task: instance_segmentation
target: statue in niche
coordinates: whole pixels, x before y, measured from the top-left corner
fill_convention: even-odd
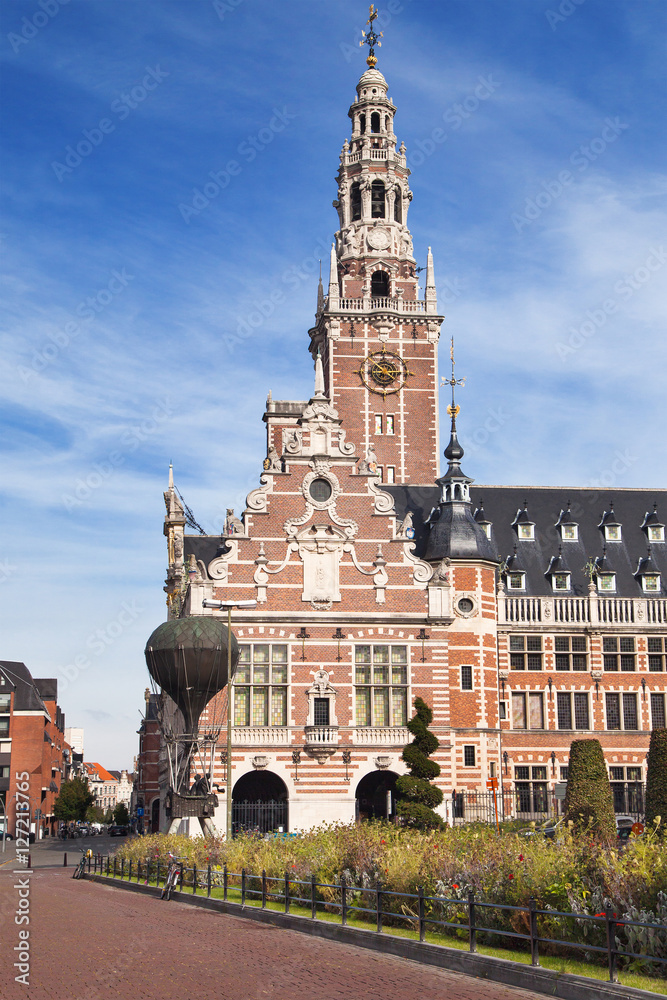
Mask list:
[[[244,534],[244,526],[241,520],[234,516],[234,508],[228,508],[226,511],[226,517],[224,529],[224,535]]]
[[[351,225],[344,235],[345,253],[358,253],[358,239],[355,227]]]
[[[272,445],[269,450],[267,458],[264,460],[263,467],[265,471],[282,471],[282,460],[275,447]]]

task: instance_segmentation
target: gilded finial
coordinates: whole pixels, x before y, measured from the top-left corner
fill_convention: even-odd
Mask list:
[[[455,386],[459,385],[463,386],[466,380],[465,377],[458,379],[455,378],[454,369],[455,365],[454,354],[454,339],[452,336],[450,349],[451,369],[451,375],[450,379],[443,378],[441,381],[441,387],[447,385],[451,385],[452,399],[451,404],[447,406],[447,412],[449,416],[455,418],[460,411],[460,406],[455,404]]]
[[[369,68],[374,68],[378,62],[374,52],[374,46],[381,47],[381,42],[380,40],[383,36],[383,32],[376,34],[373,27],[373,23],[378,16],[378,10],[371,4],[369,10],[369,17],[367,24],[370,30],[368,32],[362,31],[363,40],[359,42],[360,47],[366,44],[369,46],[369,54],[366,61]]]

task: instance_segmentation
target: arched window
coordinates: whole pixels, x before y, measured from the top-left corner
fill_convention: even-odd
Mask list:
[[[361,219],[361,195],[359,183],[354,183],[351,188],[351,217],[352,221],[359,220]]]
[[[372,274],[371,281],[371,297],[389,297],[389,275],[383,271],[376,271]]]
[[[371,218],[385,218],[385,191],[384,184],[380,181],[376,181],[372,183],[371,196]]]
[[[394,191],[394,221],[402,224],[402,193],[400,187],[397,186]]]
[[[360,131],[363,135],[366,131],[366,118],[365,114],[361,114],[360,117]]]
[[[371,133],[380,133],[380,114],[377,112],[373,112],[371,115]]]
[[[385,116],[385,121],[384,123],[385,131],[389,131],[389,120],[390,122],[389,116]]]

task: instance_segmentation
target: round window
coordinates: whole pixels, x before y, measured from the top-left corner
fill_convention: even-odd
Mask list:
[[[467,597],[462,597],[458,602],[458,609],[460,613],[465,614],[470,614],[474,609],[474,605],[473,600]]]
[[[330,498],[332,494],[332,487],[330,482],[323,478],[317,478],[310,484],[309,493],[312,499],[318,503],[326,503]]]

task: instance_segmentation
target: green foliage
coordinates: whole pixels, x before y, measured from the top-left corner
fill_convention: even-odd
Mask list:
[[[567,821],[572,823],[575,829],[610,842],[614,841],[616,836],[616,825],[612,794],[602,749],[599,741],[594,739],[573,741],[570,748],[569,766],[565,802],[565,816]]]
[[[56,819],[66,821],[76,820],[83,821],[89,808],[94,802],[94,794],[90,791],[87,780],[76,777],[62,784],[54,806],[54,815]]]
[[[124,803],[119,803],[114,808],[113,815],[114,822],[118,825],[125,826],[129,825],[130,819],[127,807]]]
[[[433,717],[432,709],[419,697],[414,702],[416,713],[407,725],[414,738],[412,742],[404,748],[402,758],[410,769],[410,775],[397,778],[396,789],[401,797],[397,803],[397,814],[402,818],[406,825],[423,830],[443,828],[444,822],[433,810],[443,799],[442,791],[431,784],[430,780],[440,775],[441,767],[429,758],[439,746],[438,740],[428,729]]]
[[[661,728],[652,730],[649,748],[647,768],[645,822],[647,826],[652,825],[656,826],[663,834],[667,824],[667,729]]]
[[[93,803],[86,811],[85,819],[89,822],[93,822],[100,823],[104,822],[104,813],[103,809]]]

